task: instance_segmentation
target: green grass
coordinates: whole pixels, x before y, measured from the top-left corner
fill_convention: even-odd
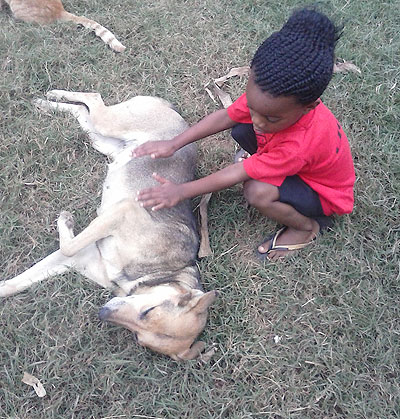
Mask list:
[[[277,227],[246,207],[239,186],[214,195],[209,206],[210,236],[213,256],[199,261],[205,289],[218,289],[221,295],[211,310],[208,325],[202,336],[209,349],[213,344],[217,352],[207,364],[199,361],[178,363],[137,346],[128,330],[99,323],[96,311],[111,295],[73,272],[54,278],[0,303],[0,418],[124,418],[143,417],[174,418],[395,418],[400,416],[399,337],[399,178],[400,76],[399,5],[396,0],[359,2],[332,0],[325,8],[346,26],[336,55],[357,65],[363,74],[336,74],[323,98],[342,123],[350,141],[357,173],[355,210],[351,215],[338,218],[333,232],[321,236],[315,246],[280,264],[261,264],[254,258],[254,245]],[[0,235],[0,265],[3,279],[11,278],[57,247],[56,218],[61,210],[73,210],[79,231],[95,216],[105,169],[105,159],[92,149],[75,120],[59,114],[52,116],[38,114],[30,102],[52,88],[99,92],[109,105],[139,94],[156,95],[172,101],[191,124],[217,108],[202,86],[234,67],[248,64],[257,46],[274,30],[278,29],[298,2],[292,0],[270,3],[260,0],[132,1],[65,0],[66,10],[92,18],[113,30],[128,50],[117,56],[86,30],[65,24],[44,28],[15,21],[5,12],[0,12],[0,128]],[[234,148],[227,133],[203,141],[200,147],[198,173],[203,176],[231,162]],[[40,378],[48,394],[41,400],[21,379],[24,370]],[[245,78],[228,82],[227,90],[236,98],[244,88]]]

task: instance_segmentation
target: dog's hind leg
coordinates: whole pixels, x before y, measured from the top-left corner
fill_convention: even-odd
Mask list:
[[[50,90],[46,95],[47,99],[53,101],[64,101],[76,103],[83,103],[89,110],[89,114],[97,114],[101,115],[105,111],[106,107],[99,93],[93,93],[73,92],[62,90]]]
[[[81,101],[84,105],[74,103],[74,104],[50,101],[51,100],[36,99],[34,102],[38,108],[44,111],[58,111],[70,113],[76,118],[84,131],[86,131],[91,141],[92,146],[101,153],[113,159],[115,155],[125,148],[126,141],[115,138],[105,137],[97,133],[93,126],[88,109],[86,106],[86,102]],[[78,98],[82,99],[82,95],[86,98],[85,96],[98,95],[101,101],[100,95],[92,93],[77,93],[54,90],[48,93],[48,97],[52,97],[55,99],[74,98],[78,101]],[[53,92],[53,96],[49,94]]]
[[[16,294],[28,288],[34,284],[44,280],[54,275],[61,274],[67,271],[73,264],[73,259],[65,256],[58,250],[37,263],[27,270],[19,275],[9,280],[0,282],[0,297],[4,297]]]
[[[91,141],[91,144],[94,149],[105,155],[109,157],[113,160],[118,153],[124,149],[126,145],[126,141],[115,138],[105,137],[101,135],[96,133],[88,132],[88,135]]]
[[[73,92],[61,90],[52,90],[47,93],[47,98],[51,101],[57,101],[52,104],[58,103],[62,105],[68,105],[59,101],[64,101],[71,102],[75,105],[80,103],[77,113],[77,108],[73,109],[64,106],[59,110],[70,110],[77,118],[82,128],[88,133],[94,148],[103,154],[112,157],[124,148],[125,141],[117,135],[114,136],[118,122],[118,118],[124,118],[118,112],[115,116],[111,111],[114,107],[109,107],[105,105],[99,93],[91,93]],[[82,112],[83,105],[85,108],[85,112]],[[127,120],[130,116],[128,113]]]
[[[41,110],[46,111],[57,111],[66,112],[70,113],[77,118],[80,123],[82,124],[80,120],[86,125],[88,124],[88,112],[84,105],[63,103],[55,102],[50,101],[41,99],[36,99],[32,102]]]

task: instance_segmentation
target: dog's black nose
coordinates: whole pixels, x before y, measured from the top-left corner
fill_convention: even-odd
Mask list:
[[[106,307],[102,307],[99,312],[98,314],[98,318],[102,321],[106,321],[108,318],[112,310]]]

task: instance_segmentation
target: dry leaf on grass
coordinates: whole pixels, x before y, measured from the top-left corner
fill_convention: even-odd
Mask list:
[[[226,108],[230,106],[233,102],[229,94],[224,91],[219,87],[216,84],[214,87],[214,91],[220,100],[224,108]]]
[[[46,395],[46,391],[43,386],[41,382],[35,377],[26,372],[25,371],[23,377],[21,381],[24,383],[29,385],[33,387],[38,397],[43,397]]]
[[[248,75],[250,68],[249,66],[243,66],[241,67],[236,67],[231,69],[226,75],[216,79],[214,79],[214,83],[221,88],[225,81],[233,77],[238,76]]]
[[[215,355],[216,351],[215,347],[212,347],[211,349],[200,355],[200,360],[204,363],[208,363],[214,355]]]
[[[198,257],[201,258],[212,255],[212,252],[209,241],[208,222],[208,217],[207,213],[208,203],[213,193],[209,193],[202,196],[201,201],[199,205],[200,221],[200,238],[201,236],[200,247],[198,253]]]
[[[225,109],[233,103],[233,102],[229,94],[222,90],[221,88],[225,82],[229,79],[233,77],[238,76],[248,75],[250,68],[249,66],[243,66],[241,67],[237,67],[233,68],[225,75],[216,79],[211,82],[207,83],[204,87],[207,92],[213,101],[216,102],[215,96],[217,96],[221,102]]]
[[[334,73],[345,72],[354,72],[360,74],[361,74],[361,70],[351,62],[349,61],[342,60],[338,59],[334,65],[333,71]]]

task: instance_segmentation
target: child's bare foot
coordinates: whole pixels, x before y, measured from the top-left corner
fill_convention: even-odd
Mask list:
[[[296,250],[299,250],[311,244],[317,236],[320,230],[319,225],[316,221],[312,220],[312,230],[308,230],[304,231],[291,228],[285,227],[276,232],[272,238],[259,246],[257,250],[260,256],[264,258],[267,257],[271,260],[276,260],[284,257]]]

